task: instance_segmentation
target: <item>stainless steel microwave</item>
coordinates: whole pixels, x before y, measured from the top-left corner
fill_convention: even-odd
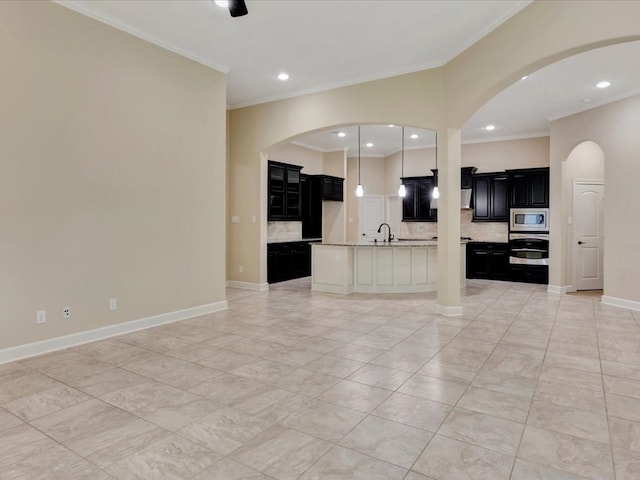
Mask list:
[[[510,231],[515,232],[549,232],[549,209],[531,208],[510,209]]]

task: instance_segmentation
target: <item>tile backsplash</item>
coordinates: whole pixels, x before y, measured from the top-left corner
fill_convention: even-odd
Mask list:
[[[297,221],[273,221],[267,223],[267,241],[269,242],[291,240],[302,239],[302,222]]]
[[[465,209],[461,211],[461,236],[466,237],[471,237],[474,241],[497,242],[508,242],[508,222],[472,222],[472,210]],[[400,229],[399,238],[430,238],[437,235],[437,224],[429,222],[402,222]]]

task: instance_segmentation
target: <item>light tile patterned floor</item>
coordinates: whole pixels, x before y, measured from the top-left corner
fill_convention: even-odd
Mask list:
[[[596,295],[549,295],[544,286],[471,280],[463,298],[465,317],[444,318],[432,313],[436,295],[334,295],[311,293],[308,278],[272,286],[269,292],[228,291],[230,310],[0,366],[0,477],[4,480],[108,480],[210,480],[271,479],[454,480],[463,479],[562,480],[595,479],[638,480],[640,476],[640,313],[601,305]]]

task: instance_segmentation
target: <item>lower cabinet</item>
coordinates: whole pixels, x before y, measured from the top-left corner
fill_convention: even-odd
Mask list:
[[[308,241],[295,242],[273,243],[267,245],[267,277],[268,283],[274,283],[309,276],[311,275],[311,247]]]
[[[507,243],[477,242],[471,242],[467,244],[467,254],[466,259],[467,263],[466,278],[474,279],[510,280],[512,269],[509,263],[509,247]]]
[[[527,283],[548,284],[548,266],[530,265],[512,265],[511,267],[512,277],[513,281],[523,282]]]

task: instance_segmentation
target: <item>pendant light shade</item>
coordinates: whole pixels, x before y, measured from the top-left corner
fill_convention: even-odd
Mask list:
[[[404,126],[402,126],[402,131],[401,154],[401,177],[405,177],[404,176]],[[403,182],[402,178],[401,179],[401,184],[399,188],[398,193],[399,197],[405,197],[406,195],[406,188]]]
[[[360,126],[358,126],[358,184],[355,191],[356,197],[361,197],[364,195],[364,191],[363,187],[361,183],[361,170],[360,165],[361,161],[360,140]]]
[[[436,130],[435,154],[435,168],[437,172],[438,152],[438,134]],[[432,198],[437,200],[440,196],[440,194],[437,184],[437,182],[433,189],[432,194]],[[437,175],[436,177],[436,181],[437,181]]]

